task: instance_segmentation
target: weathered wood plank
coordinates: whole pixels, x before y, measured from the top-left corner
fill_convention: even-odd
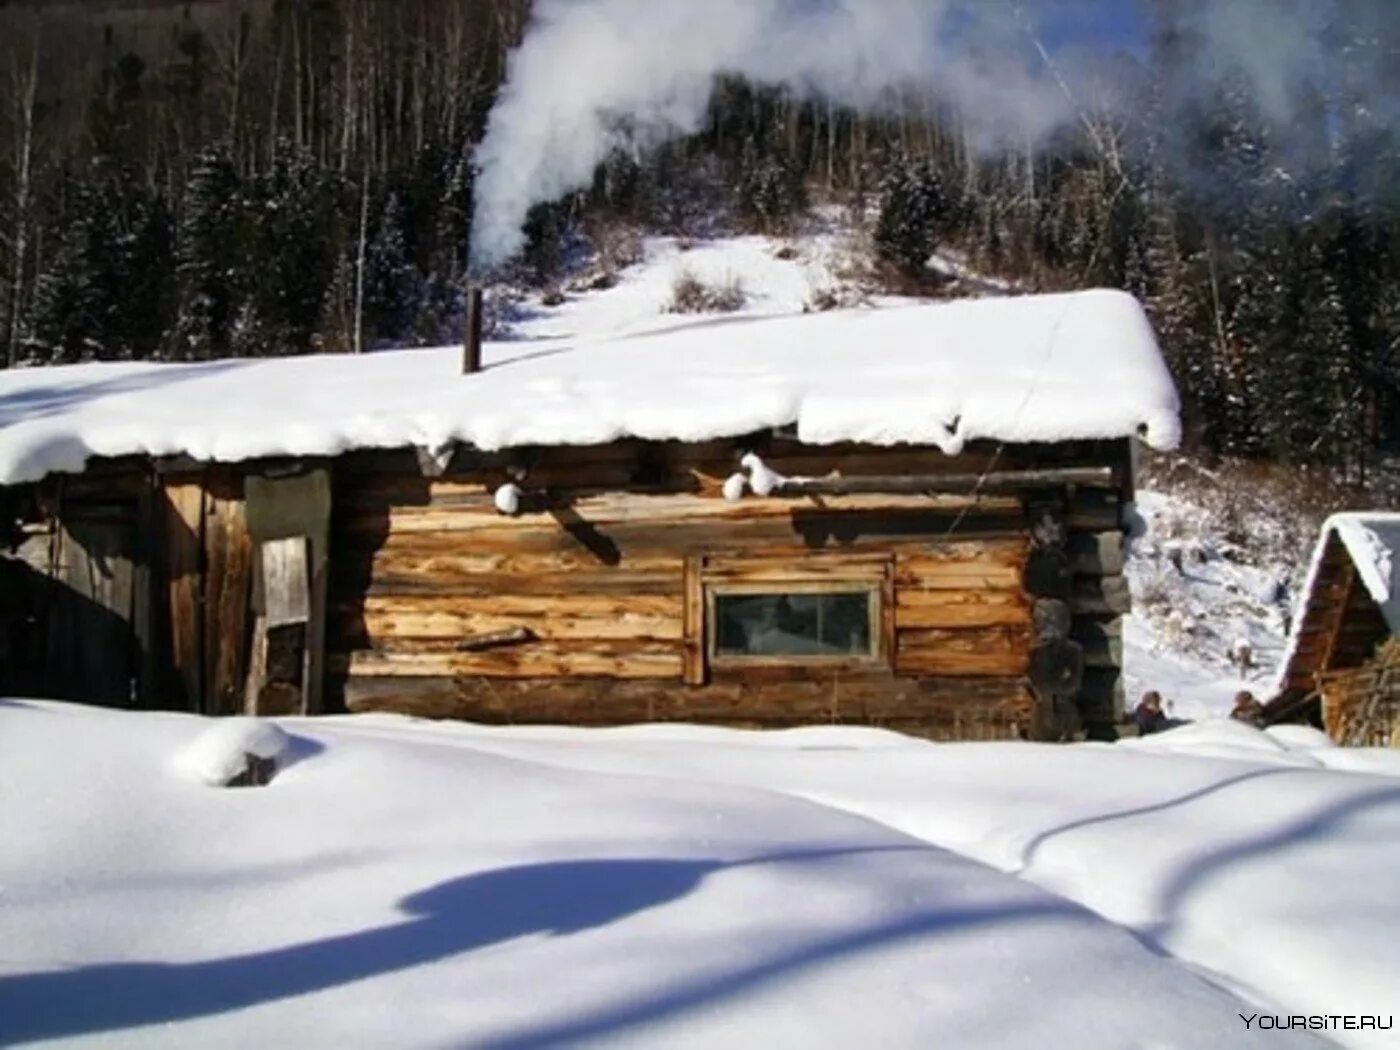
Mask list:
[[[162,478],[164,574],[167,584],[167,622],[170,632],[168,649],[174,676],[172,706],[200,712],[205,709],[203,687],[203,627],[202,564],[205,490],[202,476]]]
[[[705,558],[704,578],[711,582],[748,583],[771,582],[776,585],[788,582],[802,582],[836,579],[844,581],[879,581],[888,576],[893,558],[890,554],[878,551],[849,552],[831,551],[814,551],[797,554],[777,554],[761,550],[746,554],[722,554]]]
[[[424,574],[353,572],[342,562],[334,563],[333,570],[338,572],[335,589],[336,601],[363,594],[379,597],[430,596],[440,594],[486,597],[504,593],[547,596],[557,594],[604,596],[678,596],[683,588],[682,565],[678,560],[674,570],[665,572],[650,571],[640,572],[603,568],[537,575],[486,573],[447,577]]]
[[[490,575],[502,578],[513,575],[525,578],[569,574],[570,578],[610,577],[625,573],[667,575],[680,579],[684,558],[679,554],[660,552],[623,552],[619,562],[600,574],[598,559],[588,551],[568,550],[515,554],[477,550],[475,542],[453,537],[454,550],[435,549],[431,544],[425,549],[391,544],[377,551],[355,555],[339,549],[332,554],[338,572],[362,565],[377,575],[426,576],[449,580]]]
[[[586,677],[613,678],[682,678],[682,657],[680,643],[614,642],[591,640],[585,642],[541,641],[506,649],[477,652],[435,652],[417,653],[366,651],[338,655],[329,663],[335,670],[347,670],[351,676],[470,676],[515,678]]]
[[[995,590],[924,590],[896,589],[895,594],[897,629],[917,628],[970,627],[1025,624],[1029,622],[1030,606],[1025,596],[1015,591]]]
[[[133,673],[137,670],[134,649],[135,571],[133,561],[133,521],[85,516],[83,509],[65,499],[54,550],[54,573],[61,587],[45,587],[46,599],[40,607],[48,615],[43,688],[51,695],[78,701],[124,706],[132,702]],[[49,582],[43,575],[35,580]]]
[[[942,589],[963,590],[986,589],[1021,589],[1023,567],[1027,554],[1027,544],[1023,537],[982,541],[951,542],[934,546],[897,550],[895,569],[896,585],[902,589]]]
[[[679,640],[685,636],[680,615],[656,615],[627,610],[611,614],[580,615],[565,613],[521,614],[409,608],[395,611],[336,612],[335,634],[343,643],[358,647],[407,647],[407,639],[455,639],[523,628],[542,640],[630,639],[645,640]]]
[[[897,633],[895,668],[901,674],[934,675],[972,675],[1005,676],[1025,674],[1029,659],[1030,637],[1028,627],[992,627],[969,629],[926,629],[902,630]]]
[[[435,595],[393,596],[368,596],[360,606],[354,603],[342,604],[339,608],[358,608],[369,614],[411,615],[435,612],[469,615],[576,618],[600,618],[632,614],[669,619],[680,625],[683,615],[683,595],[595,595],[579,594],[529,595],[502,593],[490,596],[464,596],[452,593],[440,593]]]
[[[248,613],[251,591],[253,549],[247,530],[241,495],[227,478],[212,486],[206,492],[205,537],[205,595],[204,610],[205,678],[206,700],[211,713],[232,714],[242,710],[248,645]]]
[[[258,543],[304,536],[308,545],[307,570],[309,578],[310,618],[304,630],[295,632],[303,645],[302,703],[306,714],[321,711],[328,584],[329,529],[332,487],[329,471],[321,466],[283,475],[250,475],[245,480],[246,514],[250,536]],[[254,581],[254,608],[265,620],[267,612],[260,571]],[[287,633],[292,627],[277,628],[268,622],[267,632]]]
[[[264,600],[263,613],[267,628],[272,629],[290,624],[309,623],[311,616],[310,576],[308,562],[308,544],[306,536],[290,536],[265,541],[259,545],[259,555],[262,575]]]

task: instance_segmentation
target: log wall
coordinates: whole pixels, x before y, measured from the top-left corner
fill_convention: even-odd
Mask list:
[[[1070,612],[1070,637],[1084,656],[1077,706],[1085,721],[1108,726],[1122,710],[1122,620],[1128,601],[1123,569],[1122,502],[1130,496],[1126,442],[972,448],[956,458],[926,447],[812,446],[766,434],[698,444],[636,442],[483,454],[459,451],[445,473],[428,478],[414,450],[358,452],[315,464],[249,463],[237,467],[138,459],[94,463],[85,474],[29,487],[41,513],[26,544],[33,565],[7,561],[45,605],[64,610],[45,594],[71,585],[86,551],[117,574],[78,595],[112,629],[113,701],[225,714],[253,708],[248,685],[268,656],[257,649],[259,521],[287,501],[252,508],[247,491],[272,491],[289,470],[328,469],[330,516],[323,609],[312,618],[325,629],[325,709],[398,711],[492,722],[612,723],[673,719],[755,726],[854,721],[959,740],[1008,736],[1034,728],[1026,673],[1033,644],[1032,598],[1050,594]],[[710,660],[704,640],[706,587],[714,584],[814,585],[826,580],[866,583],[882,595],[877,658],[778,666]],[[876,494],[722,498],[720,489],[747,449],[789,476],[887,477],[1106,465],[1116,469],[1115,485],[1036,494],[1056,504],[1065,535],[1027,577],[1032,534],[1026,501],[1015,496]],[[51,658],[21,683],[33,694],[93,698],[93,687],[59,683],[57,667],[76,664],[50,639]],[[518,480],[526,495],[519,515],[500,515],[492,495],[507,480]],[[97,536],[89,519],[109,503],[120,508],[112,535]],[[23,643],[19,629],[6,627],[6,652]],[[13,623],[32,622],[29,600]]]
[[[1024,505],[1015,497],[880,495],[723,499],[719,490],[741,451],[757,447],[768,466],[786,475],[956,474],[1051,465],[1121,465],[1126,443],[974,450],[957,457],[921,448],[815,447],[769,437],[698,444],[632,442],[459,457],[439,478],[425,478],[411,451],[358,453],[339,458],[334,473],[328,637],[329,697],[352,710],[391,710],[492,722],[557,721],[584,724],[673,719],[769,726],[849,720],[962,739],[1013,735],[1026,726],[1029,698],[1023,682],[1030,648],[1030,602],[1022,586],[1028,539]],[[880,643],[883,665],[859,661],[790,666],[707,666],[699,637],[705,584],[729,581],[808,582],[874,580],[885,597]],[[1092,637],[1092,709],[1102,718],[1115,711],[1121,644],[1111,642],[1125,604],[1118,490],[1081,490],[1067,496],[1077,633]],[[495,510],[493,491],[523,474],[522,513],[508,517]]]

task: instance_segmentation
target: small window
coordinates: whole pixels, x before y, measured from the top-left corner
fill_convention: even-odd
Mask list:
[[[809,660],[872,660],[878,658],[879,588],[867,585],[845,587],[825,585],[818,589],[789,589],[776,586],[739,588],[718,586],[709,589],[710,657],[721,662],[728,659],[770,662],[799,662]]]

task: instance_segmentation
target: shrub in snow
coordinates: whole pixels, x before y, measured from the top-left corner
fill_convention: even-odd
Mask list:
[[[681,314],[702,313],[729,313],[742,309],[747,301],[741,281],[736,277],[731,277],[722,284],[708,284],[687,268],[677,275],[673,283],[671,301],[664,307],[664,312]]]
[[[290,751],[290,737],[274,723],[251,717],[230,717],[214,721],[179,754],[176,765],[187,774],[211,786],[245,786],[266,784]]]

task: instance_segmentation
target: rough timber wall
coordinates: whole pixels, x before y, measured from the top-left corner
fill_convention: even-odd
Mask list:
[[[758,447],[771,468],[788,475],[961,473],[1047,463],[1101,463],[1118,455],[1118,446],[980,449],[956,458],[918,448],[810,447],[771,437],[697,444],[630,442],[497,455],[459,454],[446,475],[425,479],[412,452],[350,454],[337,461],[334,480],[328,649],[331,695],[353,710],[386,709],[485,721],[603,723],[675,718],[761,726],[852,720],[959,738],[1010,735],[1026,724],[1029,702],[1023,682],[1030,646],[1030,602],[1021,579],[1027,544],[1024,506],[1013,497],[867,495],[725,501],[718,492],[741,450]],[[721,580],[868,581],[883,594],[878,661],[733,668],[707,665],[702,650],[703,587]],[[1116,683],[1112,597],[1104,563],[1095,533],[1117,530],[1118,494],[1084,491],[1069,500],[1070,550],[1085,573],[1072,599],[1097,647],[1097,661]],[[523,512],[507,517],[495,510],[493,490],[523,473]]]

